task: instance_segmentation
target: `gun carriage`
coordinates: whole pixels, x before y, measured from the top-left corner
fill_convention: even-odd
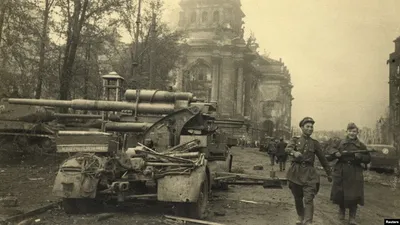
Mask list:
[[[63,199],[64,210],[68,213],[89,212],[100,202],[111,200],[119,202],[144,198],[150,198],[175,204],[179,215],[200,218],[204,217],[211,187],[219,187],[242,179],[257,185],[271,186],[264,183],[274,183],[281,188],[280,178],[256,178],[238,174],[231,174],[232,158],[224,134],[218,131],[218,124],[230,124],[234,126],[241,126],[241,122],[217,121],[216,116],[216,103],[198,102],[192,93],[149,90],[127,90],[122,101],[120,86],[121,76],[105,77],[105,100],[85,100],[79,99],[68,101],[36,99],[7,99],[8,103],[15,104],[69,108],[80,110],[101,111],[101,131],[57,131],[57,152],[62,153],[75,153],[61,165],[54,184],[53,193]],[[115,100],[109,100],[110,88],[114,88]],[[109,85],[110,81],[116,81],[116,85]]]

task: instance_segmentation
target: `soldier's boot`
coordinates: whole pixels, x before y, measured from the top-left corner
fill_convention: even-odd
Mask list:
[[[287,162],[284,162],[282,163],[283,171],[285,171],[286,163]]]
[[[280,171],[283,171],[283,166],[282,162],[279,162]]]
[[[344,207],[340,206],[339,209],[338,216],[339,220],[345,220],[345,215],[346,209]]]
[[[296,225],[301,225],[303,224],[304,216],[304,207],[303,198],[301,197],[295,197],[295,203],[296,211],[298,215],[298,218],[296,222]]]
[[[307,197],[305,197],[304,201],[305,205],[304,210],[304,218],[303,225],[307,225],[312,224],[313,220],[314,208],[313,202],[313,198]]]
[[[296,221],[296,225],[303,225],[303,219],[305,219],[301,216],[298,216],[298,219]]]
[[[349,208],[349,224],[352,225],[357,225],[355,218],[356,219],[357,206],[353,206]]]

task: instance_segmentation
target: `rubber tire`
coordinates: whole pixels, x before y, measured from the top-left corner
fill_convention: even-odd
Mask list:
[[[193,218],[194,219],[204,219],[207,215],[207,209],[209,197],[209,183],[207,178],[202,182],[201,187],[201,189],[200,189],[198,201],[194,203],[179,203],[175,205],[176,209],[176,212],[177,216]]]
[[[79,213],[79,209],[77,208],[76,199],[74,199],[64,198],[62,201],[62,207],[65,213],[68,214],[77,214]]]
[[[78,208],[80,213],[86,214],[97,213],[103,209],[102,206],[103,206],[102,202],[96,199],[87,199],[81,198],[83,199],[78,199],[76,200],[77,208]]]
[[[62,203],[63,205],[64,212],[67,214],[86,214],[95,213],[99,212],[102,208],[102,202],[99,201],[95,199],[77,199],[73,198],[69,199],[68,198],[64,198]]]

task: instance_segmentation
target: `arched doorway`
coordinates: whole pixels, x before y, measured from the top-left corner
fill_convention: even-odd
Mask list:
[[[271,138],[274,134],[274,129],[275,125],[272,120],[267,120],[262,123],[262,130],[261,134],[262,133],[261,137],[270,136]]]
[[[209,101],[211,97],[211,90],[212,76],[210,66],[209,66],[202,60],[197,60],[197,62],[189,68],[190,69],[185,72],[183,79],[183,91],[191,92],[195,94],[199,99],[203,99],[207,101]]]

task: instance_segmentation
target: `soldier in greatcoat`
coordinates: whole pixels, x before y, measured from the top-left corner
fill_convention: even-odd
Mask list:
[[[363,165],[370,163],[371,157],[368,152],[362,153],[357,153],[342,155],[342,151],[368,150],[367,149],[366,145],[361,142],[357,137],[359,130],[357,126],[353,123],[349,123],[347,127],[347,137],[339,142],[330,150],[332,158],[327,160],[339,159],[334,166],[333,175],[333,182],[331,192],[331,199],[333,203],[339,205],[339,220],[345,220],[345,214],[347,207],[349,210],[349,223],[353,225],[356,224],[355,219],[358,205],[364,206],[364,188]]]
[[[315,167],[314,166],[315,156],[317,156],[327,175],[330,182],[332,181],[330,168],[326,159],[321,149],[319,142],[311,137],[313,130],[313,126],[315,122],[311,117],[306,117],[298,123],[303,133],[297,140],[292,138],[285,150],[288,154],[293,156],[294,158],[290,167],[287,173],[287,178],[289,182],[289,187],[294,197],[296,209],[298,216],[297,225],[305,225],[312,224],[314,209],[314,196],[319,192],[320,177]]]

